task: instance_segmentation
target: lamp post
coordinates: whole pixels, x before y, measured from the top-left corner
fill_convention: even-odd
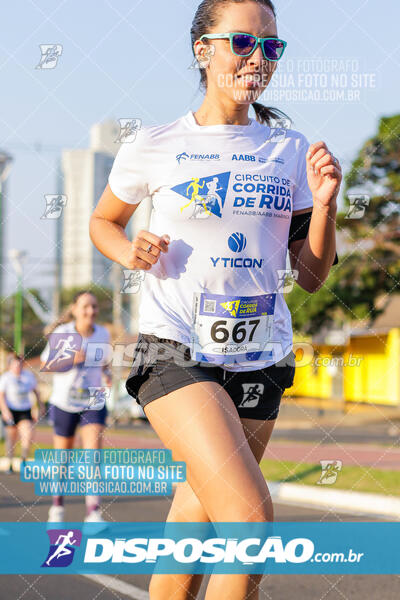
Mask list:
[[[4,187],[3,185],[7,178],[11,169],[11,165],[12,157],[6,153],[0,150],[0,264],[3,264],[3,255],[4,251],[3,244],[3,234],[4,228],[3,224],[4,216],[3,218],[4,210],[3,208],[4,204],[3,191]],[[2,337],[2,319],[3,311],[2,306],[3,284],[3,275],[1,270],[0,275],[0,340]]]
[[[23,289],[23,264],[27,256],[26,252],[21,250],[11,249],[9,252],[9,257],[17,276],[17,288],[15,304],[14,331],[14,351],[19,355],[21,351],[22,341],[22,311]]]

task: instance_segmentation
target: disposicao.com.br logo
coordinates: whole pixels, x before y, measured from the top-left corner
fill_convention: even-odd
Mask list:
[[[264,540],[260,538],[245,538],[240,541],[236,539],[219,537],[202,540],[195,538],[184,538],[177,541],[169,538],[121,538],[114,540],[106,538],[91,538],[87,540],[84,558],[84,563],[106,563],[110,561],[114,563],[154,563],[160,559],[168,557],[181,564],[197,563],[230,564],[237,562],[247,565],[262,564],[269,560],[280,563],[329,562],[359,562],[363,554],[354,552],[351,548],[347,553],[316,553],[313,541],[307,538],[293,538],[284,545],[281,536],[270,536]]]
[[[99,524],[72,522],[60,524],[2,522],[0,530],[0,574],[33,573],[113,573],[117,574],[150,573],[298,573],[330,573],[399,574],[399,554],[400,522],[200,522],[107,522],[99,532]]]

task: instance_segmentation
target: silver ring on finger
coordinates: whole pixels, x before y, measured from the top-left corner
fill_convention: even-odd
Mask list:
[[[145,251],[148,253],[151,252],[152,246],[152,244],[150,243]]]

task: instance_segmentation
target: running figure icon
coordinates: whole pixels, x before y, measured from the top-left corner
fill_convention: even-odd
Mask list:
[[[45,564],[49,566],[51,561],[56,558],[60,558],[67,555],[71,554],[72,550],[66,546],[76,544],[77,540],[72,539],[74,534],[72,530],[65,534],[61,534],[55,543],[57,545],[57,549],[55,551],[47,560]]]
[[[192,183],[189,184],[186,191],[187,196],[189,195],[189,191],[192,187],[193,190],[190,202],[180,208],[181,212],[182,212],[184,208],[188,207],[194,200],[195,204],[195,209],[193,214],[191,218],[194,218],[196,213],[196,205],[200,205],[200,207],[203,207],[207,214],[207,216],[211,214],[206,205],[204,197],[199,195],[199,190],[203,188],[205,184],[205,181],[200,187],[199,182],[199,178],[192,178]]]
[[[48,371],[53,363],[60,362],[64,360],[71,360],[71,352],[75,354],[78,349],[72,342],[74,339],[74,335],[70,335],[66,338],[63,338],[59,340],[55,348],[58,351],[52,360],[51,360],[44,366]]]
[[[41,218],[47,219],[48,218],[55,218],[51,216],[55,213],[61,214],[62,210],[66,203],[66,197],[63,195],[55,195],[51,197],[50,196],[44,213]]]
[[[248,408],[252,407],[257,406],[259,401],[262,396],[265,387],[261,384],[254,384],[256,385],[248,384],[242,384],[244,393],[243,398],[239,406],[242,407],[248,407]]]
[[[211,181],[206,184],[208,192],[205,198],[207,206],[212,210],[212,212],[218,216],[221,216],[221,207],[222,201],[221,196],[216,192],[224,190],[223,186],[218,187],[219,182],[218,177],[213,177],[212,181]]]

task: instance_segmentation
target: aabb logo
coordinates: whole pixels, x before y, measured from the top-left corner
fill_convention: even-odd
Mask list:
[[[232,159],[234,161],[241,161],[252,162],[256,162],[256,157],[253,155],[233,154]]]
[[[82,534],[80,530],[72,529],[55,529],[53,530],[48,530],[47,533],[49,537],[50,545],[49,551],[46,559],[41,566],[44,567],[52,567],[56,568],[69,566],[73,560],[76,547],[80,546],[82,538]]]

